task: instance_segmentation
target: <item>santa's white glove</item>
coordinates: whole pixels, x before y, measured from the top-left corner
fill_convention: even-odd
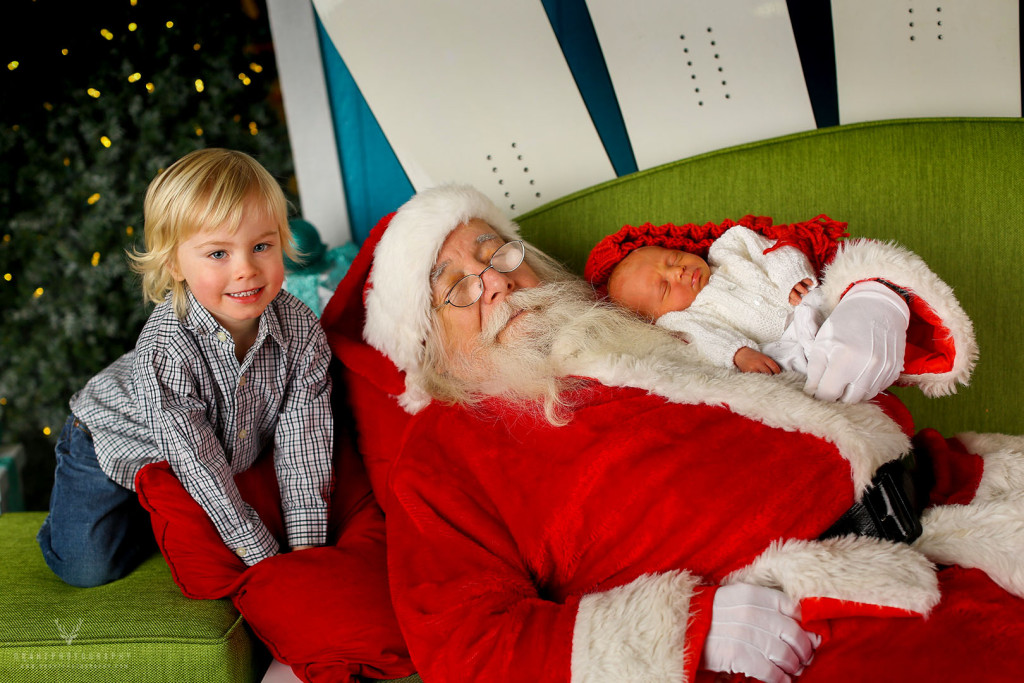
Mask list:
[[[791,681],[790,675],[798,675],[811,660],[815,649],[821,643],[819,635],[804,631],[799,622],[799,606],[783,593],[773,589],[742,583],[723,586],[717,589],[713,603],[710,630],[703,649],[701,668],[710,671],[740,673],[767,683],[787,683]]]
[[[871,398],[895,382],[903,368],[907,332],[910,316],[909,307],[902,297],[881,283],[870,281],[856,284],[842,299],[821,326],[808,355],[807,378],[804,391],[822,400],[854,403]]]

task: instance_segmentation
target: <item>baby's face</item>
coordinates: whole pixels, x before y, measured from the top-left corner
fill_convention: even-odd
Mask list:
[[[608,290],[611,299],[655,321],[666,313],[687,309],[706,284],[710,276],[710,268],[704,260],[692,253],[655,246],[648,246],[634,250],[615,267],[609,279]]]

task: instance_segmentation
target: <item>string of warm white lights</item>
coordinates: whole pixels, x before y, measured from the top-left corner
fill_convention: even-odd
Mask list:
[[[114,109],[125,109],[130,97],[142,97],[143,108],[177,111],[178,103],[166,103],[186,86],[190,92],[176,97],[181,102],[194,102],[188,116],[174,121],[175,140],[182,140],[186,131],[198,138],[215,138],[206,144],[243,146],[237,135],[258,136],[266,125],[265,112],[244,104],[237,114],[223,106],[227,91],[241,103],[255,101],[238,95],[236,83],[246,88],[259,84],[257,99],[266,98],[267,81],[259,78],[268,71],[255,55],[266,50],[269,38],[239,45],[228,51],[203,18],[211,15],[188,4],[131,0],[118,8],[112,3],[97,11],[75,7],[75,19],[64,19],[57,31],[32,30],[15,22],[9,27],[23,34],[3,50],[6,71],[26,92],[6,90],[5,100],[18,103],[4,115],[6,131],[23,136],[48,130],[31,110],[47,114],[51,121],[73,110],[89,121],[68,132],[68,144],[62,144],[59,134],[48,133],[40,149],[56,153],[55,164],[93,182],[75,201],[120,220],[116,229],[131,240],[135,233],[130,212],[120,207],[129,195],[123,184],[111,183],[91,170],[94,160],[139,143],[123,126],[123,116],[109,114]],[[24,258],[10,258],[0,265],[0,287],[6,287],[5,314],[44,304],[56,317],[67,307],[62,287],[53,285],[52,278],[61,276],[59,269],[27,269]],[[122,268],[124,241],[106,239],[70,239],[79,253],[75,262],[87,270],[116,264]],[[8,224],[0,228],[0,247],[12,246],[10,254],[23,253],[40,239],[40,233]],[[27,402],[26,382],[0,387],[0,409]],[[37,15],[67,7],[44,0],[32,0],[26,5]],[[49,424],[37,422],[39,432],[49,437],[53,432],[51,419]],[[234,20],[255,19],[242,0],[242,14]],[[170,132],[167,112],[155,117]],[[155,44],[173,54],[155,57]],[[203,46],[218,43],[208,60]],[[109,228],[95,228],[92,222],[87,229],[94,235]],[[66,229],[81,230],[84,224],[71,222]],[[225,124],[236,125],[239,133],[227,133]],[[89,101],[97,104],[95,116],[91,116]],[[91,62],[98,55],[103,56],[102,65]],[[172,19],[165,15],[175,11],[183,13]],[[184,65],[176,71],[168,67],[171,63]],[[47,163],[34,155],[33,163]],[[234,64],[226,74],[224,64]]]

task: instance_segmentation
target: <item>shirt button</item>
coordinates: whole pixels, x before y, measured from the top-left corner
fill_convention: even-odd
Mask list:
[[[243,375],[240,378],[239,382],[240,386],[244,386],[246,384],[247,380],[247,376]]]
[[[246,437],[247,433],[246,429],[242,428],[244,429],[239,430],[238,434],[238,438],[240,439],[244,439]]]
[[[218,340],[222,342],[226,342],[227,340],[227,334],[223,332],[218,332],[216,336]]]
[[[245,557],[247,553],[247,549],[244,547],[240,547],[235,549],[235,554],[240,557]]]

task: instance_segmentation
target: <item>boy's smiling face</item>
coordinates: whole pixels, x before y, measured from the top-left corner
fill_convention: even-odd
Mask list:
[[[608,291],[611,299],[655,321],[667,312],[684,310],[689,307],[708,281],[711,269],[703,259],[692,253],[655,246],[646,246],[632,251],[612,271],[608,284]]]
[[[186,282],[198,302],[238,341],[252,335],[258,326],[258,318],[282,288],[284,278],[283,247],[277,223],[268,212],[258,210],[258,205],[251,201],[246,206],[238,229],[233,232],[225,226],[197,232],[177,246],[176,267],[172,268],[175,279]]]

